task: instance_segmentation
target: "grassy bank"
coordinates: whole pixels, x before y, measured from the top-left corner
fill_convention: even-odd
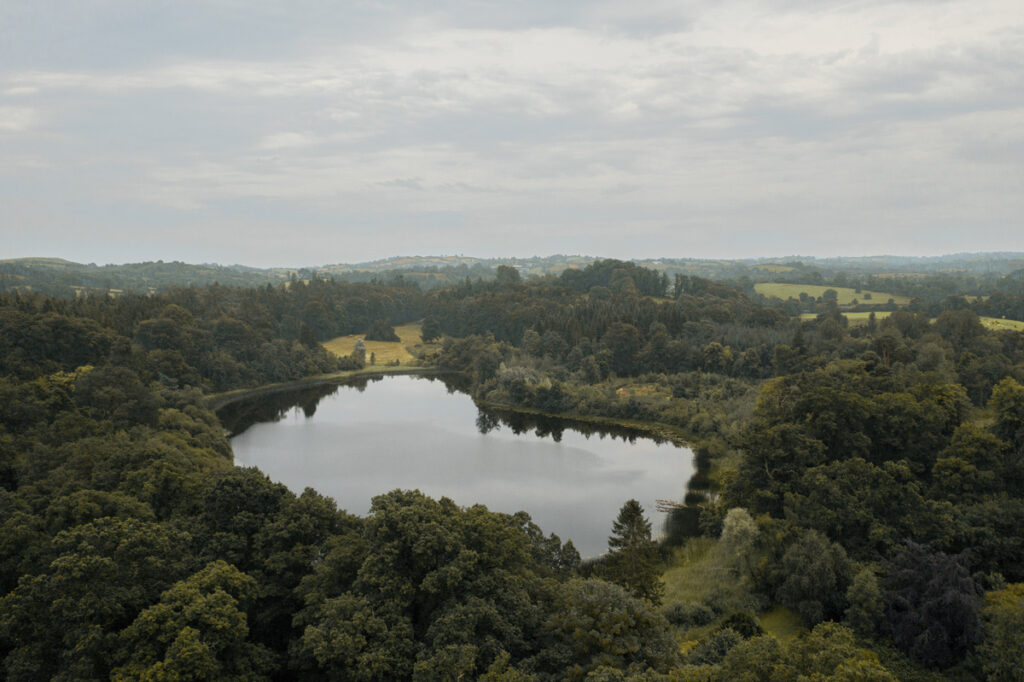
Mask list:
[[[255,387],[242,388],[219,393],[211,394],[206,397],[208,407],[215,411],[231,403],[256,397],[303,388],[307,388],[329,384],[339,384],[348,379],[359,376],[390,375],[429,375],[442,373],[434,367],[405,365],[388,367],[382,366],[368,366],[362,369],[343,371],[307,377],[292,381],[268,384]]]

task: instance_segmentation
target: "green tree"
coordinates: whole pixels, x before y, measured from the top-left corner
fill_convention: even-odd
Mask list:
[[[632,666],[665,672],[678,660],[678,648],[667,622],[647,601],[636,599],[620,587],[601,580],[577,580],[568,581],[562,588],[545,626],[551,640],[550,645],[537,657],[542,668],[557,674],[557,679],[581,680],[591,671],[603,666],[624,670]]]
[[[602,338],[603,343],[612,352],[611,363],[611,369],[620,376],[628,376],[633,373],[635,360],[637,353],[640,348],[640,336],[636,326],[621,322],[616,322],[610,326]]]
[[[1012,378],[1005,378],[994,387],[989,406],[996,414],[996,423],[993,428],[995,434],[1018,450],[1024,447],[1024,387]]]
[[[425,342],[429,342],[440,337],[441,335],[441,330],[440,325],[435,317],[429,316],[423,319],[421,327],[421,339]]]
[[[880,585],[874,571],[871,567],[864,567],[856,574],[846,593],[846,599],[849,605],[845,612],[845,623],[859,635],[867,637],[874,636],[884,614],[884,607]]]
[[[496,282],[500,285],[519,284],[521,281],[521,277],[518,269],[510,266],[500,265],[496,269]]]
[[[401,339],[396,333],[393,326],[387,320],[381,319],[377,319],[369,326],[365,335],[366,340],[389,342],[399,342]]]
[[[845,551],[837,543],[830,543],[826,537],[817,531],[808,530],[801,533],[797,540],[786,550],[781,562],[782,580],[775,593],[781,603],[799,614],[807,624],[813,625],[841,614],[845,604],[845,596],[850,580],[850,564]]]
[[[886,605],[885,627],[897,645],[912,657],[927,666],[945,668],[960,660],[982,640],[982,630],[979,615],[981,604],[981,589],[969,572],[962,558],[931,550],[909,540],[884,567],[884,598]]]
[[[52,543],[56,557],[42,574],[24,577],[15,589],[0,600],[0,646],[8,652],[5,663],[8,680],[72,679],[79,680],[105,679],[117,660],[115,653],[118,633],[130,624],[141,609],[156,601],[161,592],[187,572],[193,560],[187,549],[188,535],[162,525],[127,519],[103,518],[59,534]]]
[[[987,679],[997,682],[1024,682],[1024,583],[1016,583],[987,594],[982,612],[985,634],[984,642],[978,646],[977,652]]]
[[[624,504],[613,524],[612,533],[608,540],[609,551],[605,558],[601,574],[608,579],[624,587],[637,597],[646,599],[655,604],[660,604],[665,585],[661,582],[656,543],[651,539],[651,523],[645,518],[642,506],[634,498]]]
[[[120,634],[122,660],[127,661],[112,671],[112,680],[120,681],[144,679],[163,680],[222,680],[255,681],[265,679],[274,667],[273,654],[263,646],[248,641],[249,630],[245,611],[253,605],[257,592],[256,581],[222,560],[209,564],[199,572],[177,583],[164,593],[158,603],[142,611],[130,626]]]

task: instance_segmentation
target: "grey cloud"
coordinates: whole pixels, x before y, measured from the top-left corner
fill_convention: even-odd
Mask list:
[[[935,13],[929,3],[757,3],[661,3],[628,10],[622,3],[444,2],[423,10],[413,3],[218,2],[151,4],[101,0],[59,14],[57,4],[12,2],[0,9],[0,20],[20,29],[0,67],[0,200],[8,207],[4,246],[15,256],[65,244],[65,257],[101,261],[155,258],[275,264],[370,259],[401,248],[422,253],[528,254],[561,251],[630,255],[736,255],[739,248],[785,253],[919,250],[923,244],[960,251],[1013,245],[1016,221],[1024,206],[1017,182],[1024,164],[1023,13],[1008,3],[983,2],[980,24],[927,32]],[[93,231],[90,240],[61,238],[83,226]],[[968,16],[973,3],[953,2],[948,11]],[[325,255],[322,243],[344,244],[344,253]],[[806,33],[835,30],[838,44]],[[249,244],[237,244],[240,230],[252,236]],[[51,54],[36,46],[62,42]]]

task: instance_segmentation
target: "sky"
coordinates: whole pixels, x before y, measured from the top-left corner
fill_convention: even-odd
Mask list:
[[[296,266],[359,262],[397,255],[529,256],[562,253],[624,258],[905,255],[1024,250],[1024,3],[1019,0],[812,0],[717,1],[435,0],[428,2],[327,0],[4,0],[0,4],[0,258],[44,256],[99,263],[174,260],[260,266]]]

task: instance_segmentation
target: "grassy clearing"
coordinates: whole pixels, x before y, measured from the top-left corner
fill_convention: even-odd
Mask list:
[[[366,347],[367,362],[369,363],[370,355],[374,354],[377,365],[386,365],[397,360],[400,365],[417,365],[417,359],[408,349],[421,344],[421,326],[419,322],[395,326],[395,331],[401,340],[397,342],[386,342],[365,340],[365,334],[358,334],[339,337],[327,341],[322,344],[326,349],[339,356],[352,354],[356,341],[363,339]]]
[[[697,603],[702,602],[712,584],[721,584],[721,571],[714,551],[718,541],[708,538],[691,538],[684,546],[676,550],[671,566],[663,574],[665,589],[663,603],[668,604],[677,603]]]
[[[804,630],[801,620],[798,616],[782,606],[777,606],[771,610],[759,616],[758,620],[765,632],[771,635],[781,642],[791,639]]]
[[[852,288],[845,287],[779,283],[758,283],[753,287],[757,293],[769,297],[775,297],[785,300],[790,298],[799,299],[801,293],[806,293],[809,297],[816,298],[821,297],[826,290],[831,289],[837,291],[837,304],[842,305],[852,305],[854,298],[861,303],[874,304],[886,304],[891,297],[896,305],[907,305],[910,301],[909,297],[882,292],[863,290],[859,292]],[[865,297],[870,294],[870,298]]]
[[[799,617],[784,607],[777,606],[766,612],[758,613],[758,600],[751,592],[745,581],[740,579],[732,568],[732,559],[724,555],[718,540],[707,538],[691,538],[684,547],[677,549],[662,577],[665,585],[664,605],[668,606],[676,603],[712,605],[723,617],[739,610],[754,614],[764,631],[780,641],[790,640],[805,629]],[[677,628],[676,636],[682,650],[687,651],[701,639],[713,633],[719,626],[720,619],[706,625],[687,629]]]
[[[980,322],[989,330],[1006,331],[1024,331],[1024,322],[1002,318],[986,317],[979,317]],[[862,311],[843,313],[851,326],[867,324],[869,317],[871,313]],[[880,321],[890,315],[891,311],[875,311],[876,320]],[[801,320],[814,320],[818,316],[814,313],[804,313],[799,316]],[[935,318],[930,319],[934,322]]]
[[[985,317],[981,317],[980,321],[987,329],[994,330],[1024,331],[1024,322],[1015,320],[1011,320],[1003,318]]]
[[[843,313],[850,325],[856,325],[867,324],[869,320],[870,312],[861,311],[853,312]],[[875,311],[876,321],[880,321],[890,315],[892,311]],[[799,316],[801,320],[816,320],[817,314],[813,313],[804,313]]]

